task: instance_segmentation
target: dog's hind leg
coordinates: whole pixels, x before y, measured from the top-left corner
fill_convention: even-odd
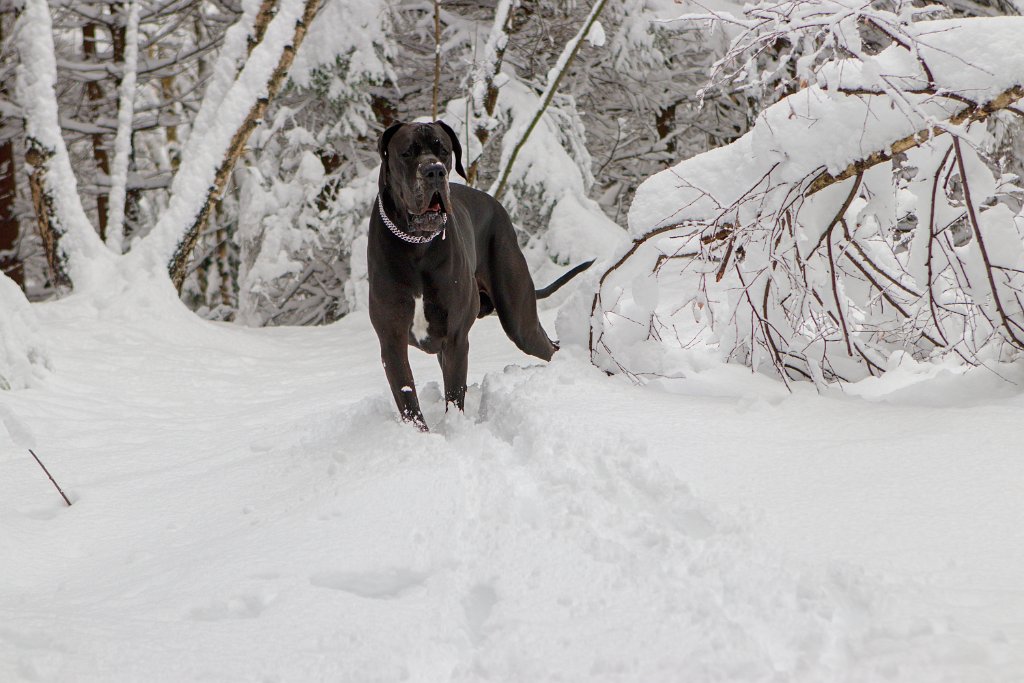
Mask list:
[[[501,282],[495,282],[494,303],[502,326],[507,335],[524,353],[549,361],[558,347],[548,338],[539,320],[532,282],[527,274],[525,282],[505,284],[504,289]]]
[[[512,330],[502,321],[506,332],[510,338],[523,352],[549,362],[557,349],[556,345],[548,338],[538,320],[535,325],[528,325],[518,329]],[[517,321],[520,326],[523,321]]]
[[[482,283],[496,310],[503,328],[509,338],[525,353],[548,361],[557,349],[541,326],[538,315],[536,293],[526,260],[518,245],[514,229],[503,211],[502,216],[497,218],[492,238],[487,247],[487,274]]]

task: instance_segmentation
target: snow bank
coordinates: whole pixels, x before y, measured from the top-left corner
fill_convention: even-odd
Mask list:
[[[50,366],[48,352],[34,311],[17,285],[0,272],[0,348],[0,389],[18,389],[36,385],[46,374]]]
[[[1024,627],[1019,617],[1024,558],[1014,542],[1020,497],[1004,483],[1022,475],[1016,435],[1022,399],[1017,388],[995,397],[978,384],[965,403],[957,379],[942,388],[950,419],[936,420],[935,408],[819,397],[811,389],[792,395],[735,367],[677,385],[678,394],[641,388],[593,368],[583,354],[562,351],[551,364],[537,365],[510,345],[493,316],[475,326],[466,414],[445,414],[435,359],[413,351],[412,359],[432,434],[421,434],[398,422],[380,365],[377,343],[364,312],[322,329],[246,329],[179,316],[170,300],[140,317],[134,308],[97,312],[83,297],[45,308],[42,321],[62,370],[61,381],[32,392],[0,393],[0,410],[11,436],[0,430],[0,453],[33,430],[37,450],[76,504],[67,510],[29,457],[0,457],[0,679],[150,680],[675,681],[1016,681],[1024,671]],[[962,423],[991,424],[987,447],[968,454]]]

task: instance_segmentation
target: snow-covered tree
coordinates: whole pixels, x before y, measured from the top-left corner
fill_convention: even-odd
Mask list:
[[[241,206],[235,239],[240,251],[238,282],[238,319],[246,324],[312,324],[336,320],[355,306],[358,295],[352,273],[362,255],[358,246],[376,190],[376,104],[371,87],[395,77],[391,61],[395,47],[388,33],[392,19],[387,2],[368,0],[362,3],[328,2],[320,13],[291,73],[291,83],[271,117],[273,124],[256,133],[237,187]]]
[[[1014,176],[1004,174],[985,156],[993,137],[984,123],[1001,111],[1018,112],[1014,104],[1024,96],[1024,56],[1012,45],[1024,29],[1020,18],[934,19],[940,8],[902,5],[890,11],[852,0],[809,3],[798,1],[751,7],[744,16],[714,17],[744,27],[730,51],[730,60],[779,42],[807,43],[794,71],[804,87],[761,112],[752,131],[731,145],[700,155],[652,178],[639,189],[629,217],[636,242],[605,275],[595,300],[591,350],[599,366],[640,376],[682,373],[681,350],[697,342],[717,348],[722,356],[778,372],[784,379],[849,380],[882,372],[906,352],[918,358],[950,356],[975,365],[1004,359],[1024,351],[1024,220]]]
[[[124,247],[121,233],[104,242],[99,229],[90,221],[74,171],[74,156],[60,128],[56,36],[49,7],[43,0],[27,0],[19,12],[15,33],[18,56],[18,101],[25,124],[26,160],[35,216],[46,252],[52,283],[87,288],[107,279],[111,271],[126,271],[133,263],[151,273],[168,272],[178,288],[182,284],[191,255],[249,137],[282,84],[319,4],[316,0],[247,1],[242,4],[240,18],[226,32],[187,142],[180,154],[166,203],[152,227],[124,259],[116,259]],[[114,162],[116,191],[109,194],[121,204],[109,215],[122,226],[127,202],[127,170],[136,108],[131,86],[133,66],[138,72],[138,50],[126,49],[123,54],[123,91],[117,96],[118,116]],[[124,34],[139,39],[140,8],[129,3]]]

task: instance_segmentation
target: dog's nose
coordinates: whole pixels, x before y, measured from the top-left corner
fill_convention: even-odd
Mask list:
[[[445,178],[447,169],[443,164],[436,162],[425,165],[421,170],[422,176],[427,180],[436,182],[441,181]]]

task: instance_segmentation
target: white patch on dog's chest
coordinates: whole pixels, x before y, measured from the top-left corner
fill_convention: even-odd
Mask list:
[[[416,340],[422,343],[429,339],[428,324],[425,315],[423,297],[414,297],[414,314],[411,331]]]

